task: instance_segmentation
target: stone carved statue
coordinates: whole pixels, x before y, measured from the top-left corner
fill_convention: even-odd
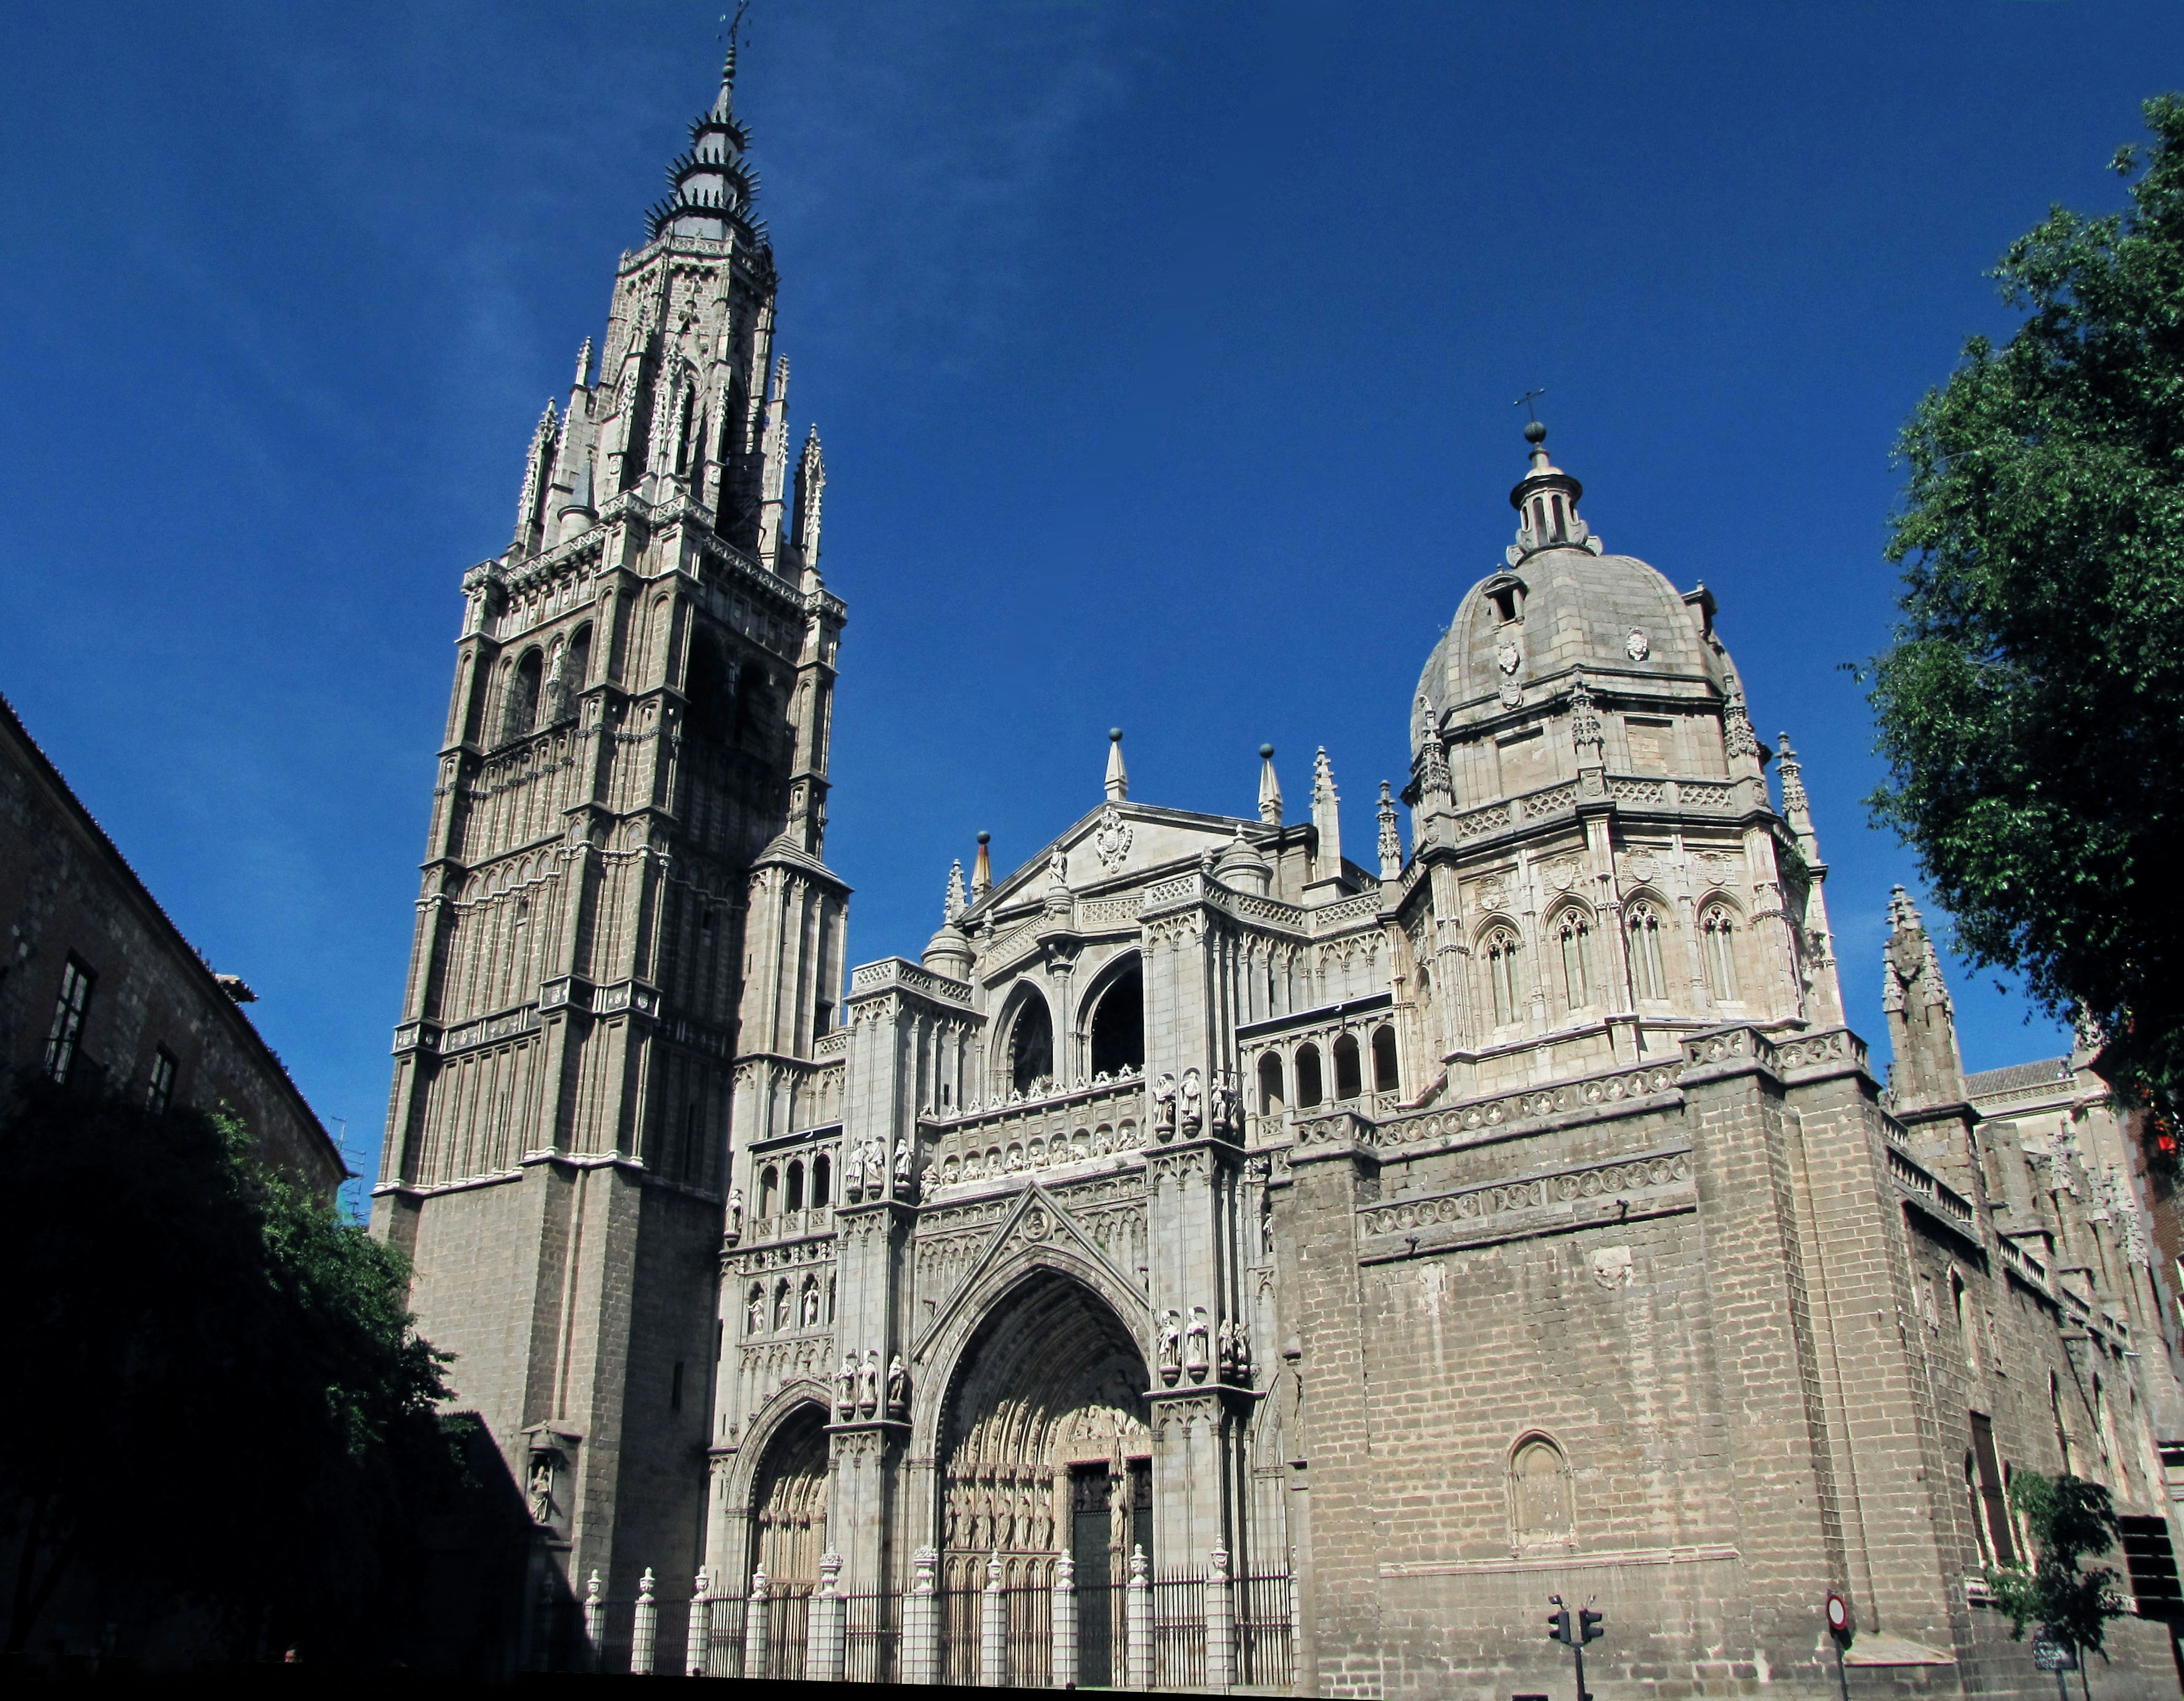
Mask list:
[[[1048,869],[1050,888],[1067,890],[1067,863],[1066,853],[1057,849],[1050,856]]]
[[[1158,1331],[1156,1352],[1160,1375],[1164,1384],[1173,1386],[1178,1379],[1180,1369],[1181,1329],[1179,1313],[1171,1308],[1164,1314]]]
[[[727,1200],[728,1237],[731,1244],[740,1240],[745,1207],[744,1191],[739,1188],[733,1188]]]
[[[861,1414],[870,1418],[878,1411],[880,1373],[875,1349],[867,1349],[864,1362],[857,1366],[855,1384],[857,1408]]]
[[[745,1309],[745,1332],[747,1336],[755,1336],[762,1332],[765,1322],[766,1303],[763,1289],[754,1286],[749,1296]]]
[[[1163,1073],[1151,1089],[1153,1105],[1153,1120],[1159,1139],[1164,1141],[1173,1138],[1176,1129],[1177,1109],[1176,1106],[1177,1087],[1173,1074]]]
[[[1233,1137],[1240,1129],[1240,1096],[1230,1074],[1223,1071],[1212,1087],[1211,1094],[1210,1116],[1212,1133],[1221,1137]]]
[[[1186,1352],[1184,1365],[1194,1381],[1202,1380],[1210,1367],[1208,1359],[1209,1330],[1207,1315],[1204,1308],[1194,1306],[1186,1336]]]
[[[1203,1125],[1203,1093],[1200,1072],[1194,1068],[1184,1071],[1178,1090],[1181,1134],[1184,1139],[1195,1138]]]
[[[846,1354],[835,1378],[837,1386],[836,1406],[840,1421],[848,1422],[853,1419],[855,1414],[858,1369],[854,1355]]]
[[[807,1329],[816,1328],[821,1321],[821,1293],[816,1280],[808,1280],[803,1291],[802,1314],[802,1326]]]
[[[906,1419],[908,1414],[909,1381],[907,1370],[899,1352],[892,1357],[887,1373],[885,1404],[887,1415],[891,1419]]]
[[[907,1141],[899,1136],[894,1144],[893,1159],[893,1175],[898,1191],[906,1188],[911,1174],[911,1152]]]
[[[541,1453],[532,1456],[527,1483],[530,1514],[535,1524],[544,1525],[551,1521],[553,1511],[552,1494],[554,1475],[554,1464],[551,1454]]]

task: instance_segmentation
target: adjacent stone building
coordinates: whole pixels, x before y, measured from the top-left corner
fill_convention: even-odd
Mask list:
[[[184,938],[6,702],[0,699],[0,1074],[39,1075],[80,1090],[123,1094],[161,1109],[170,1104],[233,1112],[244,1123],[267,1159],[304,1184],[331,1196],[347,1174],[340,1152],[281,1065],[237,1005],[253,996],[237,977],[216,975]]]
[[[2022,1551],[2014,1471],[2072,1469],[2100,1479],[2137,1522],[2146,1565],[2169,1551],[2161,1447],[2184,1432],[2132,1207],[2079,1152],[1994,1127],[1962,1077],[1947,994],[1923,924],[1899,894],[1889,943],[1887,1090],[1843,1023],[1824,864],[1788,740],[1756,737],[1710,594],[1607,549],[1580,512],[1580,486],[1529,428],[1515,542],[1461,598],[1405,713],[1412,770],[1379,788],[1368,862],[1344,856],[1331,764],[1313,761],[1309,809],[1292,819],[1266,748],[1256,815],[1237,817],[1133,800],[1118,733],[1102,789],[1056,837],[996,878],[983,839],[918,959],[844,968],[846,889],[823,862],[831,697],[844,616],[820,574],[816,438],[793,456],[774,309],[728,79],[622,265],[596,382],[588,349],[534,438],[507,551],[472,571],[459,644],[374,1222],[414,1258],[424,1330],[529,1489],[536,1564],[527,1659],[585,1658],[570,1606],[596,1582],[604,1659],[628,1659],[641,1596],[662,1669],[677,1669],[686,1622],[749,1624],[747,1600],[861,1602],[855,1670],[913,1675],[903,1596],[941,1602],[944,1669],[1051,1671],[1005,1638],[964,1666],[979,1590],[1045,1596],[1073,1571],[1080,1680],[1124,1677],[1120,1601],[1140,1554],[1157,1606],[1150,1633],[1181,1648],[1198,1608],[1234,1576],[1234,1647],[1286,1651],[1244,1676],[1357,1695],[1559,1693],[1568,1657],[1545,1633],[1546,1600],[1598,1598],[1602,1694],[1834,1693],[1822,1604],[1831,1589],[1852,1603],[1858,1687],[2045,1696],[2048,1680],[1984,1604],[1980,1573]],[[2176,1672],[2161,1625],[2126,1620],[2113,1633],[2114,1695],[2169,1693]]]

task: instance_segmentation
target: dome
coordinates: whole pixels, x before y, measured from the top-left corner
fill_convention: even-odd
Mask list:
[[[1725,662],[1708,628],[1711,600],[1701,588],[1686,597],[1654,567],[1634,557],[1607,554],[1576,513],[1577,481],[1548,464],[1543,445],[1535,437],[1533,471],[1511,494],[1523,521],[1505,567],[1475,583],[1461,600],[1451,625],[1427,659],[1412,708],[1412,756],[1421,753],[1429,731],[1497,718],[1535,695],[1531,688],[1562,679],[1579,667],[1596,684],[1620,680],[1672,694],[1696,686],[1708,696],[1722,685]]]

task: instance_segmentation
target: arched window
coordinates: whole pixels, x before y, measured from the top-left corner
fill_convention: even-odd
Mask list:
[[[776,1333],[784,1331],[792,1326],[794,1317],[794,1297],[788,1280],[784,1277],[778,1282],[775,1292],[773,1327]]]
[[[1589,916],[1580,908],[1566,908],[1557,920],[1556,930],[1561,953],[1567,1007],[1573,1012],[1590,1007],[1593,1001],[1593,954]]]
[[[1953,1271],[1950,1277],[1950,1287],[1953,1312],[1963,1361],[1969,1369],[1978,1370],[1981,1365],[1975,1305],[1959,1274]]]
[[[1734,1001],[1739,997],[1734,955],[1734,923],[1729,910],[1718,905],[1708,909],[1701,923],[1703,952],[1710,990],[1717,1002]]]
[[[1323,1092],[1321,1057],[1316,1046],[1306,1044],[1296,1052],[1295,1065],[1297,1101],[1300,1109],[1315,1108],[1322,1101]]]
[[[1127,1070],[1142,1069],[1145,1054],[1142,973],[1134,960],[1100,993],[1090,1025],[1092,1071],[1115,1076]]]
[[[1376,1091],[1392,1092],[1400,1090],[1399,1060],[1395,1031],[1391,1026],[1383,1025],[1373,1032],[1372,1042]]]
[[[814,1208],[826,1207],[830,1202],[831,1180],[831,1167],[829,1157],[823,1153],[815,1156],[812,1165],[811,1191],[811,1203]]]
[[[779,1174],[776,1166],[767,1165],[760,1171],[758,1207],[758,1215],[762,1219],[772,1217],[778,1208],[779,1188]]]
[[[1337,1101],[1346,1101],[1359,1096],[1362,1090],[1360,1050],[1356,1038],[1348,1033],[1337,1037],[1333,1047],[1335,1082],[1334,1096]]]
[[[1660,942],[1660,920],[1658,912],[1649,905],[1641,904],[1632,906],[1627,916],[1631,973],[1635,996],[1641,1001],[1660,1001],[1668,998],[1668,984]]]
[[[537,723],[544,661],[541,651],[534,648],[523,654],[510,678],[504,722],[504,739],[511,740],[530,734]]]
[[[1569,1544],[1574,1534],[1573,1491],[1568,1464],[1559,1447],[1547,1436],[1534,1435],[1521,1441],[1510,1458],[1511,1507],[1513,1542],[1519,1549]]]
[[[1259,1090],[1259,1111],[1265,1115],[1279,1114],[1284,1107],[1285,1100],[1281,1060],[1278,1053],[1270,1052],[1262,1057],[1257,1068]]]
[[[593,628],[588,622],[577,627],[571,639],[564,671],[564,678],[571,693],[581,693],[589,678],[589,664]]]
[[[1978,1551],[1980,1566],[1983,1569],[1996,1563],[1993,1541],[1987,1525],[1986,1512],[1981,1492],[1975,1454],[1968,1451],[1964,1457],[1964,1473],[1971,1524]]]
[[[1053,1074],[1053,1043],[1051,1019],[1045,1001],[1034,990],[1027,990],[1011,1029],[1009,1039],[1009,1070],[1012,1085],[1017,1092],[1030,1092],[1036,1083]]]
[[[789,1212],[801,1211],[804,1205],[805,1185],[805,1169],[801,1161],[793,1160],[788,1164],[785,1207]]]
[[[1518,941],[1514,932],[1502,927],[1490,934],[1485,943],[1496,1026],[1507,1026],[1517,1021],[1520,995],[1518,958]]]

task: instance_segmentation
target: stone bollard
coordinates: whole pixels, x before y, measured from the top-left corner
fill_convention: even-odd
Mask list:
[[[996,1553],[989,1557],[981,1603],[981,1640],[980,1683],[986,1687],[1006,1687],[1007,1681],[1006,1658],[1006,1598],[1002,1590],[1003,1568]]]
[[[1212,1552],[1205,1595],[1206,1680],[1208,1687],[1224,1690],[1234,1686],[1235,1663],[1235,1627],[1232,1581],[1229,1572],[1229,1556],[1226,1549],[1217,1546]]]
[[[711,1609],[708,1572],[701,1569],[695,1577],[689,1609],[684,1665],[688,1676],[702,1676],[708,1674],[710,1662]]]
[[[1052,1654],[1052,1687],[1076,1688],[1078,1679],[1078,1626],[1073,1578],[1074,1561],[1066,1555],[1057,1559],[1052,1587],[1051,1614]]]
[[[658,1609],[655,1596],[655,1581],[653,1571],[648,1566],[640,1579],[638,1598],[634,1609],[629,1669],[631,1675],[653,1675]]]
[[[1129,1559],[1124,1614],[1127,1687],[1145,1691],[1152,1687],[1154,1678],[1151,1603],[1147,1559],[1141,1545],[1135,1548]]]
[[[767,1580],[761,1566],[752,1574],[747,1603],[744,1636],[744,1676],[747,1679],[761,1679],[768,1676],[768,1630]]]
[[[604,1637],[604,1603],[601,1597],[601,1581],[598,1571],[595,1568],[590,1574],[582,1611],[585,1645],[582,1664],[584,1670],[596,1671],[599,1665]]]
[[[809,1681],[839,1683],[844,1676],[846,1638],[845,1622],[846,1603],[838,1588],[838,1578],[844,1562],[841,1554],[831,1552],[822,1555],[820,1563],[820,1582],[809,1604],[805,1678]]]
[[[936,1548],[922,1545],[912,1555],[912,1583],[903,1609],[901,1681],[907,1684],[933,1684],[939,1680],[939,1603],[935,1591]]]

